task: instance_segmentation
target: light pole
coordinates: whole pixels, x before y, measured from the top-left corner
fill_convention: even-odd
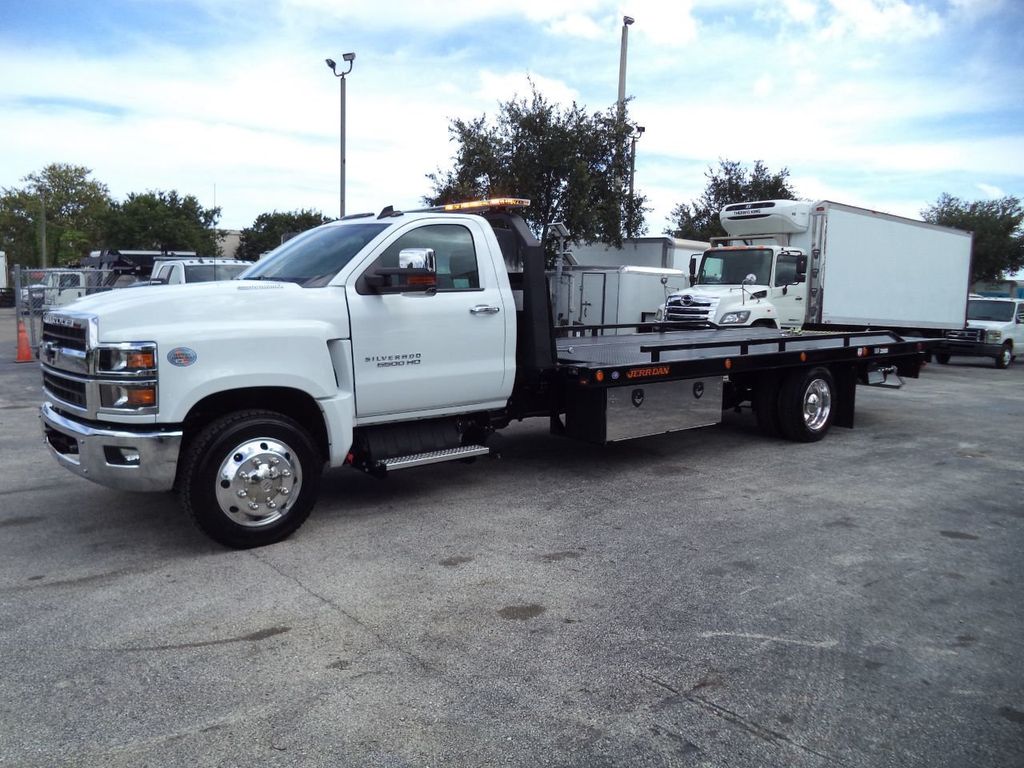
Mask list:
[[[626,67],[628,40],[628,27],[634,23],[635,19],[629,16],[623,16],[623,23],[621,35],[618,92],[618,106],[620,117],[624,114],[625,104],[625,93]]]
[[[635,172],[636,144],[645,131],[645,127],[636,125],[634,132],[631,133],[630,138],[631,143],[630,158],[629,195],[627,202],[628,208],[628,227],[627,232],[631,237],[634,236],[633,225],[634,218],[633,213],[634,181]]]
[[[356,55],[353,51],[342,55],[343,62],[348,62],[348,68],[339,74],[336,63],[333,59],[326,59],[326,64],[340,81],[340,217],[345,217],[345,180],[346,162],[345,149],[346,127],[346,83],[345,76],[352,71],[354,59]]]

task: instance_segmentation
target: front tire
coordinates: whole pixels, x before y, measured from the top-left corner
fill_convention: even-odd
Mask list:
[[[226,415],[208,424],[185,449],[179,480],[179,492],[183,508],[201,530],[219,543],[238,549],[268,545],[284,539],[300,527],[311,512],[317,496],[323,460],[307,430],[290,418],[268,410],[245,410]]]
[[[946,353],[935,353],[935,359],[939,364],[943,365],[947,365],[950,360],[950,354]]]
[[[799,442],[814,442],[823,438],[830,428],[833,419],[835,400],[835,382],[828,368],[816,367],[809,370],[796,370],[791,372],[784,381],[779,394],[779,421],[782,433],[788,439]]]
[[[995,359],[995,366],[999,369],[1006,369],[1011,365],[1013,358],[1012,346],[1008,343],[1004,343],[1002,346],[998,355]]]

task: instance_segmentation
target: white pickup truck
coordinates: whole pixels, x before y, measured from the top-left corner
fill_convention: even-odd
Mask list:
[[[233,279],[251,266],[252,262],[243,260],[195,257],[195,258],[156,259],[150,277],[150,282],[156,284],[172,285]]]
[[[45,401],[40,409],[45,440],[57,462],[86,479],[120,489],[162,491],[177,488],[184,508],[206,534],[231,547],[250,547],[276,542],[298,529],[313,508],[323,467],[351,466],[374,474],[488,454],[487,436],[516,419],[544,417],[559,435],[600,443],[719,423],[723,409],[753,403],[762,430],[806,443],[821,439],[832,425],[853,427],[856,384],[883,384],[895,374],[916,377],[927,347],[886,332],[794,337],[769,329],[603,335],[595,328],[585,337],[558,338],[552,319],[542,247],[513,208],[528,201],[501,200],[416,211],[353,215],[298,235],[235,280],[112,292],[45,315],[40,353]]]
[[[940,364],[947,364],[951,356],[991,357],[995,362],[996,367],[1002,369],[1009,367],[1024,344],[1024,299],[971,296],[967,305],[967,325],[965,329],[947,331],[944,343],[937,347],[935,357]]]

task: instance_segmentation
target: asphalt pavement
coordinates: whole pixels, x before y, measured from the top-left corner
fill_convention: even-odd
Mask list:
[[[37,417],[41,382],[36,364],[16,364],[13,310],[0,310],[0,732],[0,766],[865,766],[1024,766],[1024,360],[1002,372],[989,361],[955,358],[949,366],[931,365],[899,392],[860,388],[856,428],[835,430],[819,444],[798,445],[759,436],[750,413],[729,414],[720,426],[599,448],[551,436],[542,422],[518,424],[495,439],[502,458],[413,469],[379,481],[348,469],[328,472],[314,515],[291,539],[271,547],[241,552],[223,549],[192,528],[171,494],[129,494],[94,485],[59,468],[42,444]]]

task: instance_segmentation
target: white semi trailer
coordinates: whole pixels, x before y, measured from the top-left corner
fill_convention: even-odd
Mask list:
[[[964,328],[969,281],[972,237],[969,233],[880,212],[827,201],[816,202],[777,200],[729,204],[719,216],[727,235],[691,262],[691,287],[667,297],[663,318],[699,327],[749,327],[854,329],[883,328],[918,335],[940,335],[943,330]]]

